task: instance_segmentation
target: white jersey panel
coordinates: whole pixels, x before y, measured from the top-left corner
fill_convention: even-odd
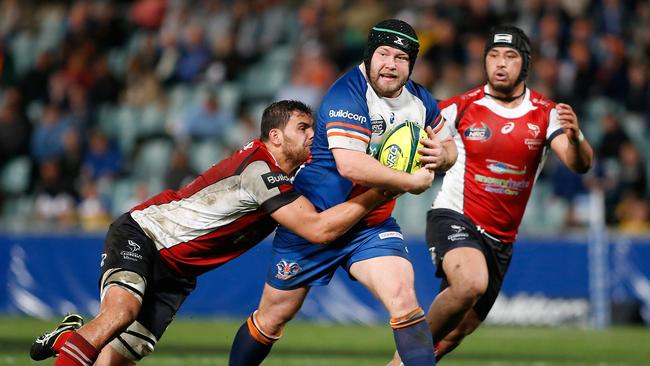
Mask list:
[[[455,164],[446,172],[441,188],[434,201],[432,208],[446,208],[460,213],[464,213],[464,190],[466,163],[466,153],[464,144],[461,135],[456,133],[454,139],[458,152],[458,156]]]

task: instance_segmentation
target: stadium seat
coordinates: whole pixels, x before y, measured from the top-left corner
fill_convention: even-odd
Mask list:
[[[219,141],[210,139],[210,140],[197,141],[192,143],[189,150],[189,165],[197,172],[202,172],[225,157],[225,149]]]
[[[11,194],[21,194],[27,191],[29,184],[31,172],[31,162],[29,156],[19,156],[6,163],[0,174],[0,189],[4,192]]]
[[[132,176],[137,179],[162,179],[167,171],[173,147],[173,143],[169,139],[156,138],[142,143],[134,159],[132,169]]]

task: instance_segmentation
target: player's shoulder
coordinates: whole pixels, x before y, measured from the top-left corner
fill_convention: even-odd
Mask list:
[[[483,87],[477,87],[466,92],[449,98],[441,101],[439,103],[440,108],[443,109],[455,104],[458,109],[463,109],[467,106],[485,97]]]
[[[408,92],[412,94],[424,102],[430,102],[428,101],[436,102],[435,98],[432,95],[430,91],[420,84],[410,79],[409,79],[405,86]]]
[[[540,93],[534,90],[530,89],[529,88],[530,94],[529,98],[531,103],[534,107],[543,109],[544,110],[549,110],[554,109],[557,103],[545,97]]]

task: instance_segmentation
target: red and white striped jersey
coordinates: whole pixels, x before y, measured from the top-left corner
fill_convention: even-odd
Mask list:
[[[238,256],[258,243],[271,233],[278,225],[269,215],[274,211],[298,198],[299,194],[294,191],[288,175],[280,168],[272,155],[260,140],[254,140],[240,150],[208,169],[191,183],[177,191],[166,190],[131,209],[130,214],[156,246],[163,261],[182,275],[196,276],[212,269]]]
[[[522,103],[517,108],[505,108],[485,93],[487,85],[440,102],[441,114],[448,126],[455,126],[455,140],[458,150],[458,161],[445,175],[441,189],[434,202],[433,208],[446,208],[462,213],[487,232],[505,242],[514,241],[535,181],[540,172],[552,139],[563,132],[558,122],[555,104],[534,91],[527,89]]]

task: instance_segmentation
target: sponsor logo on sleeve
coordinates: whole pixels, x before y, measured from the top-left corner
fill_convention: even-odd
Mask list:
[[[343,118],[356,121],[361,123],[362,124],[366,123],[368,119],[364,116],[350,112],[351,111],[345,110],[340,109],[338,110],[330,110],[329,113],[329,117],[332,118]]]
[[[262,177],[267,188],[270,189],[278,187],[284,184],[290,184],[291,182],[290,178],[287,174],[280,172],[268,172],[270,173],[263,174]]]
[[[386,239],[390,238],[394,238],[403,239],[403,235],[399,232],[395,231],[391,231],[387,232],[383,232],[378,234],[379,238],[383,240]]]
[[[290,279],[296,275],[301,269],[300,265],[298,263],[289,261],[282,259],[276,264],[277,272],[275,277],[282,280],[286,280]]]

